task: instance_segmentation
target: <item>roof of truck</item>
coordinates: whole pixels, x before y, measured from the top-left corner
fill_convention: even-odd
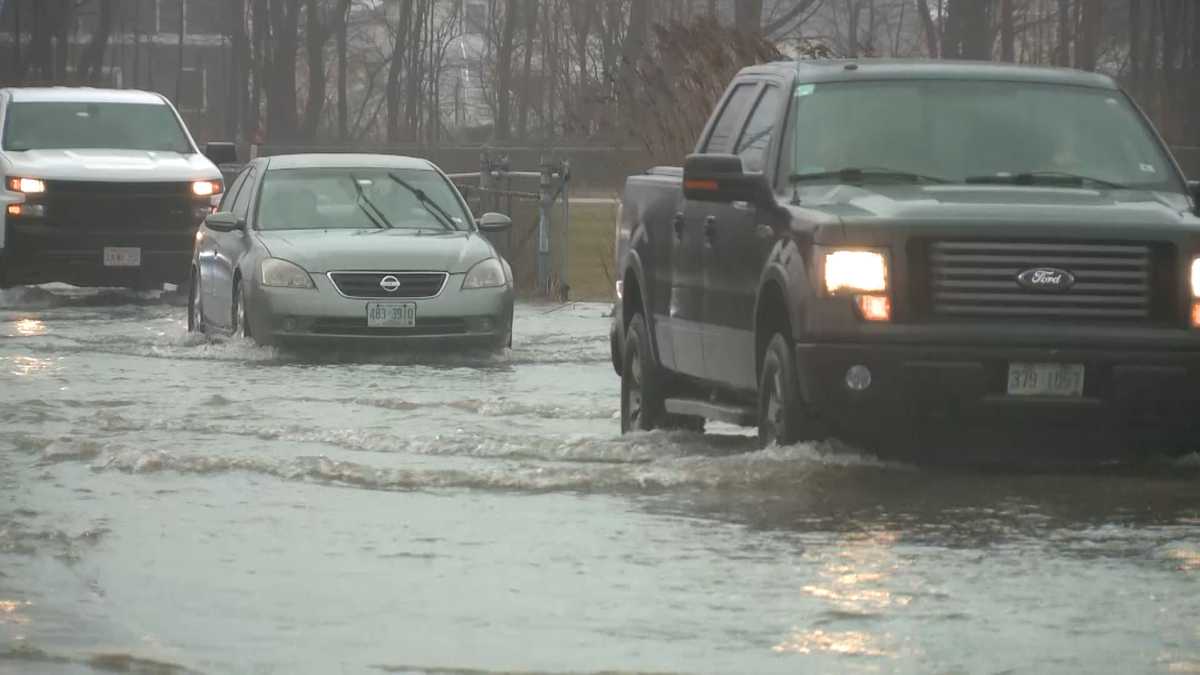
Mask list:
[[[1025,66],[1003,63],[971,61],[867,59],[792,61],[780,61],[748,67],[741,71],[742,75],[755,74],[796,75],[801,82],[817,82],[919,79],[976,80],[1042,83],[1110,89],[1119,89],[1113,78],[1101,74],[1064,68]]]
[[[129,89],[107,89],[87,87],[56,87],[16,87],[7,89],[14,102],[74,102],[99,103],[165,104],[164,98],[158,93]]]

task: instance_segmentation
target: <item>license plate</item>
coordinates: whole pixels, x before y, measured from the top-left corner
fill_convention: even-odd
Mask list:
[[[141,249],[137,247],[105,247],[103,251],[103,264],[107,267],[139,267],[141,262]]]
[[[415,326],[416,316],[416,303],[367,303],[367,323],[369,328],[409,328]]]
[[[1082,364],[1036,363],[1010,363],[1008,377],[1008,394],[1015,396],[1081,397],[1083,393],[1085,368]]]

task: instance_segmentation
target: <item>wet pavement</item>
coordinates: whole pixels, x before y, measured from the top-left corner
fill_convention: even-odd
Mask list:
[[[63,288],[0,291],[0,673],[455,673],[1200,672],[1200,455],[1127,462],[954,464],[885,460],[837,442],[760,450],[738,429],[618,436],[618,381],[608,361],[606,306],[519,306],[511,354],[401,357],[290,353],[230,340],[204,340],[187,335],[179,297]]]

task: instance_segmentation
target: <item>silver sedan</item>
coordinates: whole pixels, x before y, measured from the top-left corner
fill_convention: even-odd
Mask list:
[[[480,231],[502,231],[512,225],[502,214],[485,214],[476,221],[456,188],[439,169],[427,160],[372,154],[276,155],[251,162],[237,177],[197,233],[191,276],[188,321],[189,331],[215,331],[248,337],[265,344],[334,340],[447,344],[501,348],[511,345],[514,294],[511,268]]]

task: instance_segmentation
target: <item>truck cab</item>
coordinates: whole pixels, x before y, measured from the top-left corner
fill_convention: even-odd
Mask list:
[[[60,281],[81,286],[123,286],[152,289],[168,282],[180,283],[187,279],[194,234],[224,185],[215,163],[235,160],[231,144],[209,144],[209,157],[200,152],[177,111],[165,97],[151,92],[67,87],[0,89],[0,185],[10,202],[0,214],[0,287]]]
[[[619,298],[612,329],[613,362],[622,378],[622,430],[700,426],[707,419],[758,427],[763,443],[789,443],[831,433],[847,436],[920,424],[920,420],[1001,420],[1016,425],[1150,424],[1194,434],[1193,412],[1200,399],[1200,230],[1196,193],[1147,119],[1111,79],[1094,73],[1007,65],[863,60],[767,64],[745,69],[730,84],[683,168],[660,167],[627,179],[616,236]]]

